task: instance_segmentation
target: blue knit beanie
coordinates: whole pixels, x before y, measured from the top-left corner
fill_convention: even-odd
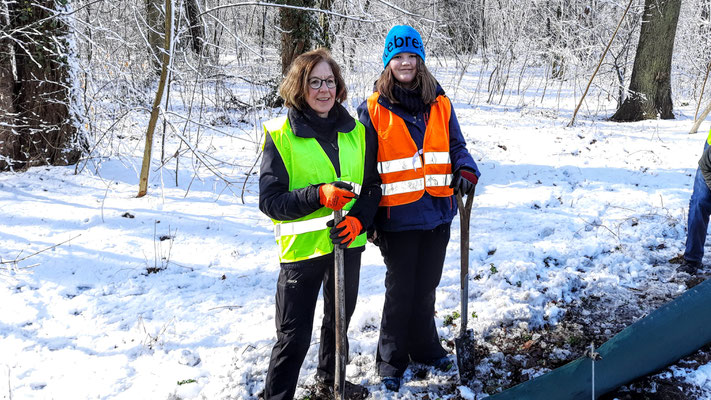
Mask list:
[[[424,45],[420,34],[413,27],[406,25],[395,25],[388,33],[385,42],[383,56],[382,56],[384,67],[386,67],[394,55],[404,52],[409,52],[418,55],[425,62],[425,56]]]

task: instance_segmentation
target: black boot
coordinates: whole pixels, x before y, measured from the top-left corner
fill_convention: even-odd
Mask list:
[[[398,392],[400,387],[400,378],[396,377],[383,377],[381,378],[381,382],[385,387],[386,389],[394,392]]]
[[[350,400],[363,400],[367,398],[369,394],[369,390],[364,386],[345,381],[345,399]],[[315,400],[331,400],[335,398],[333,390],[333,382],[326,382],[317,378],[317,381],[313,395]]]
[[[677,271],[680,272],[686,273],[690,275],[696,275],[696,274],[701,267],[701,263],[699,262],[694,261],[684,260],[678,268],[677,266]]]

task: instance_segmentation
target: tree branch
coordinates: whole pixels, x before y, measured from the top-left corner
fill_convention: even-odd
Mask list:
[[[342,14],[326,10],[316,8],[295,6],[283,4],[278,4],[260,1],[248,1],[244,2],[223,5],[217,6],[206,10],[197,15],[199,17],[205,14],[208,14],[221,9],[234,7],[247,6],[253,6],[270,7],[294,9],[298,10],[314,12],[335,16],[359,22],[368,23],[375,23],[380,20],[363,19]],[[415,15],[404,11],[401,12],[411,15]]]

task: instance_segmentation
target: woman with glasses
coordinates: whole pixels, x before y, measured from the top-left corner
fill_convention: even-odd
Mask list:
[[[292,399],[296,389],[300,368],[311,342],[313,319],[319,291],[323,282],[324,314],[321,326],[320,344],[316,374],[317,390],[328,396],[333,386],[335,362],[334,245],[344,249],[346,327],[355,309],[358,288],[361,256],[366,240],[365,230],[371,223],[381,196],[380,181],[376,166],[374,138],[366,139],[364,127],[350,115],[341,104],[347,98],[347,90],[340,69],[327,50],[319,49],[302,54],[294,60],[279,89],[288,111],[287,115],[264,123],[265,141],[260,173],[260,210],[274,221],[281,267],[277,284],[275,317],[277,340],[272,351],[263,398],[268,399]],[[363,399],[368,393],[364,387],[346,382],[346,397]],[[344,220],[333,228],[333,210],[344,210]]]
[[[411,360],[445,371],[451,370],[453,363],[440,343],[434,319],[435,293],[441,278],[452,221],[457,211],[456,193],[471,194],[478,180],[479,171],[468,150],[450,101],[425,64],[424,44],[419,33],[410,26],[400,25],[392,28],[386,38],[382,57],[384,69],[375,85],[375,91],[357,110],[369,136],[377,137],[378,168],[382,182],[382,195],[374,223],[374,241],[378,243],[387,268],[385,283],[386,290],[376,358],[376,365],[383,384],[388,390],[399,391],[402,376]]]

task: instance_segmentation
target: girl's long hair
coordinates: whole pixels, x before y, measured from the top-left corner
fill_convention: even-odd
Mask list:
[[[413,88],[421,88],[421,93],[423,104],[432,104],[436,102],[437,81],[430,72],[421,58],[417,55],[416,73]],[[398,102],[393,93],[393,86],[399,83],[391,71],[390,64],[388,64],[377,81],[376,84],[376,91],[387,98],[391,102],[397,104]]]

